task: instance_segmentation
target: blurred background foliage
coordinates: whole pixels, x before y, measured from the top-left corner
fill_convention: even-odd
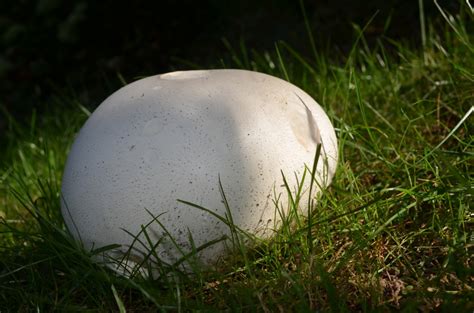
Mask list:
[[[51,101],[52,97],[65,94],[92,109],[125,81],[129,82],[139,77],[180,69],[189,69],[191,63],[203,67],[219,67],[228,55],[229,46],[245,47],[259,51],[273,51],[275,41],[283,40],[303,55],[312,55],[301,7],[302,2],[315,39],[317,49],[324,51],[337,61],[351,48],[354,41],[354,25],[364,25],[376,14],[364,34],[370,45],[374,39],[383,36],[417,45],[420,41],[418,0],[369,0],[363,1],[333,0],[248,0],[230,1],[212,0],[194,1],[190,0],[172,1],[78,0],[74,1],[56,0],[20,0],[16,1],[0,0],[0,134],[6,130],[6,114],[20,118],[30,115],[33,110],[40,112],[53,102],[60,106],[61,101]],[[439,13],[431,1],[424,0],[426,18],[439,17]],[[439,1],[444,8],[456,10],[459,1]]]

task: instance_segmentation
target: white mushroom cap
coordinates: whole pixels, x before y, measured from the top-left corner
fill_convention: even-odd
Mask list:
[[[135,235],[152,219],[147,210],[157,217],[185,251],[190,251],[189,230],[197,247],[230,232],[229,228],[217,218],[206,212],[178,202],[178,198],[204,207],[224,217],[226,213],[218,187],[219,176],[230,207],[234,223],[242,229],[261,236],[268,236],[268,227],[273,227],[279,218],[272,200],[275,193],[282,194],[280,201],[287,199],[280,170],[285,174],[290,186],[296,187],[295,173],[300,179],[306,164],[311,170],[317,144],[322,143],[322,159],[318,163],[316,179],[321,187],[329,185],[336,169],[337,159],[337,142],[334,129],[322,108],[307,94],[299,88],[285,81],[265,74],[241,70],[204,70],[175,72],[141,79],[122,88],[105,100],[90,117],[80,131],[71,149],[64,172],[62,190],[63,195],[62,212],[69,230],[88,247],[98,247],[116,243],[124,245],[124,251],[134,240],[124,229]],[[157,249],[161,258],[171,262],[181,256],[169,241],[164,240]],[[213,262],[224,250],[224,244],[216,244],[200,252],[199,256],[203,262]],[[157,242],[166,233],[156,222],[149,227]],[[310,186],[307,176],[305,190]],[[319,187],[315,185],[314,192],[318,192]]]

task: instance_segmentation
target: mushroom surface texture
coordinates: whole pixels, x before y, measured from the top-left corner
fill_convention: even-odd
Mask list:
[[[118,243],[121,247],[106,252],[104,256],[117,258],[125,254],[126,264],[141,264],[151,248],[157,252],[152,255],[167,264],[172,264],[191,251],[225,235],[231,237],[230,227],[216,216],[228,217],[230,211],[234,226],[259,238],[269,238],[278,226],[281,217],[274,204],[277,197],[283,211],[288,209],[287,191],[283,185],[282,171],[292,191],[296,189],[306,169],[306,177],[302,185],[303,196],[308,196],[312,169],[317,147],[321,146],[312,192],[314,196],[331,182],[337,163],[337,140],[333,126],[323,109],[303,90],[279,78],[256,72],[241,70],[200,70],[174,72],[145,78],[129,84],[112,94],[94,111],[76,137],[66,163],[62,184],[61,210],[69,231],[90,250]],[[223,256],[231,240],[222,240],[197,252],[194,259],[208,266]],[[177,201],[179,199],[207,208],[205,210]],[[230,210],[227,210],[220,191],[221,185]]]

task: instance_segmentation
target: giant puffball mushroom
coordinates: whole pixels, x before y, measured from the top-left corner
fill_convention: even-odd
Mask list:
[[[230,233],[229,226],[211,213],[178,201],[180,199],[199,205],[222,217],[226,216],[226,209],[219,188],[219,179],[230,209],[233,221],[238,228],[260,237],[269,237],[281,219],[273,201],[281,193],[282,209],[288,208],[282,176],[283,171],[290,187],[295,188],[305,169],[312,167],[318,144],[322,146],[315,176],[317,182],[312,190],[315,194],[330,183],[336,168],[337,158],[337,141],[334,129],[322,108],[303,90],[283,80],[262,73],[240,70],[200,70],[174,72],[141,79],[122,88],[110,96],[94,111],[76,137],[66,163],[62,184],[62,214],[71,233],[89,249],[115,244],[122,246],[112,252],[116,256],[125,253],[138,264],[147,249],[142,244],[152,240],[159,258],[171,264],[193,249],[189,239],[191,234],[196,248]],[[197,253],[197,259],[206,265],[214,262],[225,252],[226,243],[218,242]],[[307,174],[302,191],[308,193],[311,180]],[[147,226],[147,240],[142,230],[154,217],[158,220]]]

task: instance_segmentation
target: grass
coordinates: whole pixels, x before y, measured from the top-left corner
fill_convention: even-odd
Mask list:
[[[474,309],[473,252],[474,236],[472,204],[474,191],[472,175],[474,155],[473,119],[474,77],[473,39],[468,30],[472,15],[466,10],[453,17],[442,10],[443,23],[430,23],[422,18],[423,44],[421,49],[383,37],[369,47],[363,36],[364,28],[354,27],[357,37],[352,50],[341,62],[336,62],[317,49],[309,60],[283,42],[276,43],[274,52],[258,52],[247,49],[242,42],[239,51],[230,50],[228,59],[222,61],[223,67],[239,67],[265,72],[288,79],[312,95],[325,109],[335,125],[339,141],[340,158],[337,172],[332,184],[317,200],[301,199],[293,201],[291,210],[295,211],[299,205],[311,204],[311,216],[303,218],[291,213],[273,239],[247,247],[240,243],[236,251],[211,271],[197,269],[195,275],[185,275],[173,267],[161,269],[166,273],[159,278],[121,277],[95,263],[92,257],[102,251],[85,251],[66,231],[59,209],[60,178],[67,152],[75,134],[87,117],[87,111],[72,100],[40,116],[33,113],[29,124],[20,124],[11,119],[1,158],[3,165],[0,175],[0,312],[59,311],[135,312],[166,311],[378,311],[392,310],[470,312]],[[238,238],[238,230],[230,224],[233,234]]]

